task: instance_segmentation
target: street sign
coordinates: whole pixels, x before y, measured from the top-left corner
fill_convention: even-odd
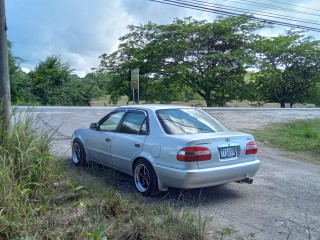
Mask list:
[[[136,69],[132,69],[131,72],[131,84],[132,90],[139,89],[139,68],[134,68]]]

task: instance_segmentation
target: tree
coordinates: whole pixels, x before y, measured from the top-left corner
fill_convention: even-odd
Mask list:
[[[207,106],[223,106],[227,101],[239,97],[243,89],[245,69],[253,62],[249,44],[255,39],[254,31],[263,26],[253,22],[248,18],[227,17],[229,18],[218,18],[215,22],[200,21],[190,18],[178,19],[167,25],[159,25],[152,23],[136,26],[129,26],[130,33],[120,38],[121,43],[117,51],[109,55],[105,54],[101,55],[100,71],[107,71],[116,75],[116,85],[121,87],[117,88],[117,95],[128,94],[130,74],[129,70],[139,66],[142,77],[141,82],[142,94],[149,91],[155,81],[164,86],[178,85],[177,93],[181,92],[182,86],[191,89],[205,99]],[[168,96],[175,96],[171,91]]]
[[[81,87],[80,94],[81,94],[86,105],[90,105],[90,103],[93,98],[96,98],[107,95],[109,83],[111,78],[109,75],[102,73],[97,72],[88,73],[85,77],[80,80],[81,82]]]
[[[120,46],[118,50],[110,55],[104,54],[100,57],[101,61],[98,72],[102,73],[109,74],[111,78],[108,85],[108,93],[110,93],[110,103],[116,104],[120,97],[124,95],[128,96],[128,100],[132,100],[131,79],[131,70],[139,66],[140,74],[139,84],[140,90],[140,100],[143,100],[149,103],[152,103],[159,100],[162,103],[168,103],[179,98],[183,94],[183,90],[187,87],[181,87],[176,82],[164,81],[162,77],[157,74],[157,66],[144,58],[142,54],[136,57],[130,56],[130,51],[134,50],[125,44]],[[139,50],[143,52],[143,49]]]
[[[72,69],[70,69],[69,63],[63,63],[59,57],[55,56],[48,56],[45,61],[41,61],[36,67],[35,70],[29,73],[31,80],[31,92],[36,96],[38,104],[47,105],[54,105],[73,106],[90,105],[92,98],[98,97],[104,94],[104,91],[99,88],[105,89],[107,86],[108,78],[104,74],[96,73],[91,73],[82,78],[81,78],[74,74]]]
[[[259,54],[259,66],[260,71],[257,80],[257,85],[261,93],[262,99],[269,101],[275,101],[280,103],[281,108],[284,108],[286,103],[289,103],[291,108],[297,102],[303,103],[309,100],[313,90],[320,79],[320,41],[316,41],[309,37],[304,37],[301,32],[291,31],[287,31],[286,33],[275,37],[261,39],[256,46],[257,51]]]
[[[67,97],[63,92],[63,88],[67,83],[71,81],[71,72],[70,67],[68,63],[62,63],[59,57],[53,56],[49,56],[46,60],[39,63],[34,70],[29,73],[32,80],[32,93],[37,97],[39,102],[44,105],[64,105]]]
[[[320,107],[320,83],[318,84],[317,85],[313,92],[312,97],[310,100],[310,102],[315,104],[318,107]]]
[[[58,56],[51,56],[46,58],[46,60],[39,63],[34,70],[29,73],[31,80],[31,92],[36,96],[38,104],[47,105],[69,105],[74,106],[85,105],[89,105],[92,97],[96,96],[95,92],[96,90],[95,86],[89,86],[86,84],[86,80],[80,79],[77,75],[73,74],[68,63],[63,63]]]
[[[15,56],[14,57],[11,50],[12,46],[11,42],[8,42],[8,49],[9,71],[10,81],[11,101],[15,104],[36,104],[36,98],[32,93],[32,89],[31,80],[28,74],[22,71],[20,67],[20,63],[24,61],[20,58]]]

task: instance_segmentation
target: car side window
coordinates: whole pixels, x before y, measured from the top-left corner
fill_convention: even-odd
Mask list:
[[[146,133],[146,117],[144,113],[142,112],[129,112],[125,117],[125,118],[120,128],[120,132],[123,133],[134,134],[138,134],[145,135]]]
[[[111,114],[105,119],[101,122],[99,124],[99,129],[102,131],[116,131],[117,127],[125,112],[123,111],[119,112],[116,112],[112,114]]]

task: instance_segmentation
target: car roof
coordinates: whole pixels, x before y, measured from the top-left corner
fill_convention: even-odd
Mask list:
[[[137,109],[146,110],[148,109],[153,110],[170,109],[175,109],[188,108],[192,108],[194,107],[180,105],[162,104],[144,104],[140,105],[131,105],[121,106],[117,108],[119,109],[123,108],[130,109]]]

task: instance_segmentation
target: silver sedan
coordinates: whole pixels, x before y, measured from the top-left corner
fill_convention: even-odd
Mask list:
[[[86,165],[93,161],[105,165],[133,176],[135,186],[138,191],[145,196],[152,196],[171,187],[186,189],[199,188],[219,185],[231,182],[241,182],[252,183],[252,178],[260,168],[260,162],[257,158],[257,146],[252,135],[230,131],[208,114],[197,108],[166,105],[138,105],[134,106],[124,106],[115,109],[96,123],[92,123],[89,128],[77,129],[72,135],[72,159],[75,165]]]

